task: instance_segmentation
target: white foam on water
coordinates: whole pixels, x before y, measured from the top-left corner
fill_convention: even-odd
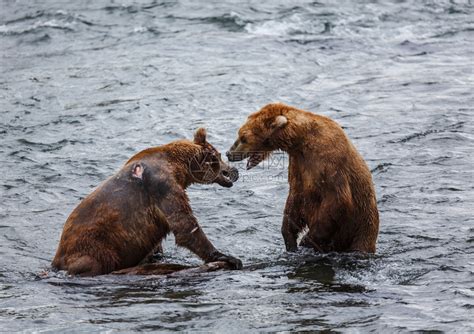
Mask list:
[[[141,26],[136,26],[138,27],[134,27],[134,33],[143,33],[148,31],[149,29],[147,27]]]
[[[311,24],[308,27],[308,19],[303,17],[299,14],[295,14],[288,17],[275,20],[270,20],[262,22],[254,23],[249,23],[245,26],[245,30],[250,34],[267,36],[285,36],[292,35],[296,34],[317,33],[323,30],[322,25],[319,31]]]

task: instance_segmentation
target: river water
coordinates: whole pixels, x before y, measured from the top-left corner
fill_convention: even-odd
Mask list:
[[[84,332],[119,331],[208,331],[226,333],[327,330],[337,332],[473,331],[474,285],[474,177],[473,75],[474,5],[471,1],[252,1],[14,1],[0,1],[0,164],[0,331]],[[70,278],[61,273],[42,280],[35,275],[50,266],[66,217],[85,195],[114,172],[137,150],[182,138],[190,138],[197,127],[206,126],[210,142],[223,152],[230,147],[247,115],[272,101],[280,101],[333,118],[342,125],[371,168],[376,186],[381,223],[377,255],[364,257],[347,254],[286,253],[280,231],[287,186],[287,156],[278,154],[262,168],[241,172],[241,178],[231,189],[194,185],[188,191],[195,214],[206,233],[218,249],[243,259],[244,269],[177,278],[121,277]],[[197,257],[175,246],[172,235],[166,240],[165,262],[199,264]]]

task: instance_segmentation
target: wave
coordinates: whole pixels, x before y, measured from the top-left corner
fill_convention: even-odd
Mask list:
[[[56,142],[50,143],[45,143],[28,140],[24,138],[17,139],[17,143],[25,147],[33,148],[37,149],[42,152],[49,152],[56,151],[61,149],[67,145],[74,145],[84,143],[90,144],[88,142],[75,140],[63,139]],[[15,151],[9,154],[11,156],[15,155],[21,152],[21,150]]]
[[[372,174],[378,174],[385,173],[392,165],[392,163],[380,163],[382,164],[378,164],[375,168],[374,167],[371,171]]]
[[[244,29],[247,24],[248,23],[237,14],[233,12],[232,13],[221,15],[223,16],[216,16],[203,19],[204,22],[208,22],[209,23],[214,24],[229,31],[240,31]]]
[[[331,22],[327,21],[314,20],[314,18],[299,14],[293,14],[291,15],[280,19],[254,23],[248,23],[245,27],[245,29],[248,33],[256,35],[277,36],[310,35],[329,33],[333,25]]]
[[[104,10],[110,13],[117,12],[124,12],[133,14],[155,8],[156,7],[160,7],[164,8],[171,7],[176,5],[176,2],[172,1],[166,2],[168,1],[161,2],[153,1],[152,3],[148,4],[144,4],[140,6],[138,5],[123,5],[125,4],[119,5],[108,5],[102,8]]]
[[[297,13],[287,14],[276,19],[266,20],[250,20],[235,12],[231,12],[220,15],[205,17],[187,17],[170,15],[165,18],[172,19],[194,21],[215,25],[225,30],[233,32],[244,32],[255,35],[282,36],[324,34],[331,32],[334,25],[326,19],[324,20],[315,20],[314,16],[310,16],[306,14]]]
[[[458,122],[453,124],[452,124],[440,129],[429,129],[421,132],[417,132],[404,137],[404,138],[389,141],[389,143],[403,143],[416,139],[423,138],[429,135],[434,134],[449,132],[458,132],[458,130],[462,128],[464,124],[464,122]],[[440,139],[447,139],[447,137],[442,137],[444,138],[437,138]],[[449,139],[453,139],[450,136]]]
[[[51,20],[49,21],[39,21],[29,26],[25,27],[9,27],[5,25],[0,26],[0,34],[5,35],[12,35],[14,36],[26,34],[38,31],[44,28],[49,28],[62,30],[69,31],[75,31],[70,25],[66,25],[59,22],[55,20]]]
[[[433,35],[431,38],[440,38],[451,37],[459,34],[463,34],[463,33],[467,35],[471,34],[474,30],[474,28],[470,27],[469,27],[462,29],[458,29],[448,30],[444,32]]]
[[[202,17],[187,17],[170,15],[165,18],[172,19],[192,21],[196,21],[209,24],[215,25],[225,30],[233,32],[243,31],[249,22],[241,17],[240,15],[234,12],[229,12],[231,13],[227,13],[220,15],[216,16]]]
[[[75,15],[62,11],[57,11],[53,13],[43,11],[39,11],[33,14],[28,14],[21,17],[4,22],[0,27],[0,35],[4,35],[8,36],[10,35],[14,36],[37,32],[45,29],[56,29],[71,32],[76,30],[76,24],[82,24],[88,26],[93,26],[95,24],[83,18],[79,15]]]

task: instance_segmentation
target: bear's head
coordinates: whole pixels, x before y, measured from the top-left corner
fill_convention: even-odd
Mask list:
[[[262,161],[269,156],[272,151],[281,148],[279,142],[282,138],[282,133],[287,126],[288,120],[286,113],[290,107],[280,103],[276,103],[267,105],[257,112],[250,115],[245,124],[238,130],[238,138],[226,154],[230,161],[240,161],[248,157],[247,166],[247,170],[256,166]]]
[[[214,148],[206,139],[206,130],[203,128],[199,128],[194,135],[194,143],[200,147],[199,152],[192,157],[189,164],[189,170],[192,176],[194,182],[203,184],[216,183],[224,187],[231,187],[238,178],[238,171],[237,169],[226,164],[221,158],[221,153]]]

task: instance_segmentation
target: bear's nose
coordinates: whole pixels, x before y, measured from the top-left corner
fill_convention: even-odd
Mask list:
[[[237,160],[236,159],[236,155],[231,152],[232,151],[227,151],[226,154],[228,161],[232,162],[235,161],[239,161]]]
[[[232,182],[236,182],[239,178],[239,173],[237,168],[233,167],[232,167],[229,172],[229,178]]]

